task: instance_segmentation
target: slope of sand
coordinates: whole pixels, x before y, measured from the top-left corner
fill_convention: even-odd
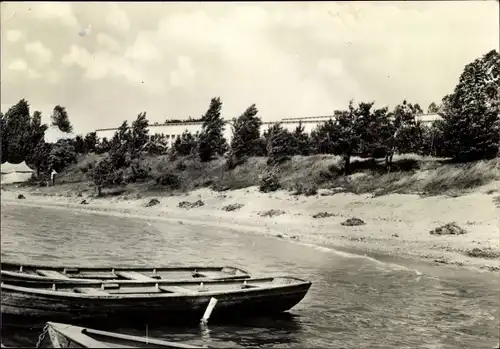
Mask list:
[[[376,197],[323,191],[314,197],[294,196],[282,191],[270,194],[260,193],[256,187],[220,193],[205,189],[197,190],[185,195],[175,196],[155,196],[161,203],[151,207],[145,207],[151,198],[133,198],[125,196],[95,198],[84,193],[81,197],[71,193],[70,188],[65,192],[64,186],[49,188],[25,188],[7,187],[2,190],[2,204],[49,206],[75,210],[89,210],[101,214],[123,215],[171,220],[180,223],[217,225],[252,233],[272,235],[282,239],[290,239],[299,243],[334,246],[346,249],[353,249],[369,254],[395,254],[401,256],[418,257],[437,263],[451,264],[494,271],[500,269],[500,260],[466,256],[465,252],[474,248],[499,250],[500,232],[500,209],[495,203],[495,199],[499,194],[500,182],[497,181],[465,195],[457,197],[436,196],[423,198],[416,195],[399,194]],[[430,230],[452,221],[467,230],[467,234],[435,236],[430,234]],[[188,209],[177,207],[181,201],[192,201],[203,200],[204,206]],[[366,225],[356,226],[342,226],[341,222],[354,217],[362,219]],[[261,213],[270,210],[281,210],[283,214],[270,217],[261,217]],[[221,208],[231,204],[244,205],[239,209],[229,212]],[[312,218],[313,214],[327,212],[333,215],[326,218]],[[16,198],[21,192],[25,197],[23,201]],[[87,205],[80,203],[86,199]]]

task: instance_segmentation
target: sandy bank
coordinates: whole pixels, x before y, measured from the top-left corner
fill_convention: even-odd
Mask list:
[[[270,194],[259,193],[255,187],[221,193],[205,189],[196,190],[186,195],[174,196],[155,196],[160,202],[152,207],[146,207],[151,198],[132,198],[124,196],[95,198],[85,193],[80,197],[61,186],[52,188],[18,188],[8,185],[2,192],[2,204],[14,204],[58,207],[67,209],[88,210],[103,214],[125,214],[130,216],[171,220],[181,223],[217,225],[253,233],[271,235],[277,238],[288,239],[310,244],[335,246],[348,249],[352,248],[370,253],[380,253],[422,258],[426,260],[485,270],[500,270],[500,259],[471,257],[466,252],[475,249],[493,249],[494,254],[499,252],[500,230],[500,209],[495,199],[499,195],[500,181],[480,188],[469,194],[457,197],[436,196],[423,198],[416,195],[398,194],[377,197],[322,191],[315,197],[295,196],[281,191]],[[430,235],[430,230],[453,221],[468,232],[463,235]],[[194,202],[198,200],[203,202],[204,206],[188,209],[178,207],[181,201]],[[366,224],[358,226],[345,226],[340,224],[350,218],[359,218]],[[242,206],[232,211],[224,211],[224,207],[235,204]],[[279,210],[275,216],[261,216],[269,210]],[[316,218],[312,216],[324,212],[330,213],[328,217]],[[20,192],[25,196],[24,200],[16,199]],[[80,204],[84,199],[88,204]]]

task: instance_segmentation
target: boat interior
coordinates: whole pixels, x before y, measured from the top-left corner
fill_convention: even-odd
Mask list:
[[[42,282],[16,281],[5,283],[14,286],[34,288],[38,290],[50,290],[54,291],[106,296],[111,295],[133,295],[142,294],[147,295],[165,293],[188,294],[192,295],[204,292],[229,292],[244,289],[266,288],[287,285],[304,283],[303,280],[290,277],[269,277],[265,278],[256,278],[229,280],[220,281],[214,280],[195,282],[168,282],[164,281],[152,282],[123,283],[117,282],[95,282],[89,283],[67,282]]]
[[[44,277],[59,280],[84,279],[111,280],[128,280],[143,281],[187,279],[194,278],[211,278],[234,277],[249,277],[247,272],[238,268],[232,267],[187,267],[165,268],[86,268],[66,267],[50,268],[39,266],[28,266],[8,264],[2,263],[1,268],[3,272],[7,272]]]

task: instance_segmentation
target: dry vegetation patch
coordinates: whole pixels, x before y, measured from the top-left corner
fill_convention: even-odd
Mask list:
[[[238,210],[244,206],[245,205],[241,204],[235,203],[237,204],[231,204],[223,207],[222,210],[227,211],[227,212],[234,211]]]
[[[358,218],[350,218],[345,221],[341,223],[341,225],[346,226],[359,226],[367,224],[362,220]]]
[[[286,212],[282,210],[271,209],[271,210],[264,211],[260,211],[258,214],[259,216],[264,217],[270,217],[279,216],[285,214]]]
[[[190,209],[204,206],[205,205],[203,201],[202,200],[198,200],[194,202],[183,201],[179,202],[178,206],[179,208]]]
[[[459,226],[455,223],[453,221],[442,226],[436,228],[430,231],[431,236],[432,235],[462,235],[467,233],[467,230],[464,229]]]

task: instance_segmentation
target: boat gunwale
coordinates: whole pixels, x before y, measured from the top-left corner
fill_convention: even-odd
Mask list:
[[[85,336],[84,338],[80,338],[76,339],[72,338],[68,338],[68,334],[64,333],[60,326],[64,326],[65,324],[48,321],[47,324],[50,328],[58,334],[71,342],[75,343],[85,348],[91,347],[100,348],[109,348],[109,346],[95,339],[85,335],[83,332],[83,327],[69,325],[65,325],[73,328],[78,335]],[[83,339],[88,343],[84,343]]]
[[[17,267],[18,269],[22,266],[23,268],[34,269],[77,269],[80,271],[87,271],[106,270],[108,269],[118,271],[134,271],[143,270],[143,271],[156,269],[158,271],[191,271],[195,269],[202,271],[221,271],[224,269],[234,269],[248,275],[250,275],[249,271],[239,267],[228,265],[216,265],[212,266],[208,265],[161,265],[157,266],[149,265],[145,266],[133,265],[129,266],[123,265],[117,267],[112,265],[108,266],[95,266],[61,265],[52,265],[48,264],[44,265],[18,263],[1,261],[0,267],[6,266],[11,267]],[[1,272],[7,271],[15,273],[16,271],[1,269]],[[19,274],[24,274],[21,272],[17,272]]]
[[[207,291],[188,293],[178,292],[166,293],[118,294],[99,294],[77,293],[48,289],[42,289],[34,287],[26,287],[8,284],[7,282],[2,282],[1,286],[2,292],[7,291],[17,292],[54,298],[71,299],[84,299],[119,300],[145,300],[171,298],[190,298],[213,297],[224,295],[240,294],[265,293],[269,291],[280,290],[300,289],[307,286],[306,293],[312,285],[312,282],[292,277],[285,277],[281,276],[281,278],[290,278],[296,280],[296,283],[287,284],[267,285],[263,287],[255,287],[229,290]],[[150,285],[161,284],[161,282],[139,282],[142,284]],[[225,281],[217,280],[210,280],[211,282],[202,281],[205,283],[225,283]],[[173,286],[177,282],[163,282],[168,285]],[[75,283],[74,287],[81,287],[83,284]],[[268,278],[262,278],[260,279],[252,279],[256,281],[270,279]],[[246,280],[228,280],[229,282],[240,281],[248,281]],[[59,284],[67,284],[69,283],[64,282]],[[57,281],[51,284],[58,284]],[[84,284],[86,287],[90,284]],[[102,285],[106,283],[98,283]]]
[[[99,330],[90,328],[49,321],[46,323],[55,331],[68,339],[68,334],[63,333],[64,329],[60,328],[62,326],[67,326],[71,328],[76,332],[81,335],[92,340],[100,344],[102,348],[102,342],[96,339],[92,338],[91,334],[94,334],[107,337],[113,339],[120,339],[137,343],[146,344],[150,344],[175,348],[183,348],[187,349],[192,348],[207,348],[203,346],[197,346],[181,343],[177,343],[149,337],[147,341],[140,336],[130,335]],[[84,346],[88,343],[83,343],[70,337],[70,340]],[[108,347],[105,344],[104,347]]]
[[[10,276],[16,279],[4,280],[1,282],[21,282],[44,283],[58,283],[62,284],[73,283],[85,284],[100,283],[115,283],[117,282],[125,284],[132,284],[145,282],[144,280],[128,279],[105,279],[85,278],[83,277],[79,278],[57,279],[34,274],[26,274],[8,271],[2,271],[0,275]],[[240,280],[252,278],[250,274],[244,274],[235,276],[229,275],[224,275],[212,277],[203,277],[184,279],[162,279],[147,281],[150,282],[181,282],[186,283],[190,282],[195,283],[199,282]],[[121,270],[114,270],[119,272]]]

